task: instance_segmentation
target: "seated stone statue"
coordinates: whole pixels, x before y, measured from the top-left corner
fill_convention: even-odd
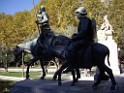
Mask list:
[[[109,24],[108,15],[106,15],[105,14],[104,19],[105,22],[101,25],[100,30],[97,31],[97,34],[98,40],[105,40],[112,39],[112,36],[113,32],[114,32],[112,27],[110,23]]]

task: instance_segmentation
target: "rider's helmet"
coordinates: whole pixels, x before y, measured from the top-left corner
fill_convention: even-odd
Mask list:
[[[43,6],[41,6],[39,10],[41,11],[39,12],[45,11],[45,7]]]
[[[87,13],[86,9],[84,7],[80,7],[74,12],[84,15],[88,14]]]

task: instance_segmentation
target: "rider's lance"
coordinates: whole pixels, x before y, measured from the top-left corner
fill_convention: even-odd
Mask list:
[[[37,22],[38,20],[37,13],[35,7],[34,0],[33,0],[34,12],[36,20]],[[40,32],[40,28],[38,24],[37,25],[39,33],[40,34],[41,30]]]

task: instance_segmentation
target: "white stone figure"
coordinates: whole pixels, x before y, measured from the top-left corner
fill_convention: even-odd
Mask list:
[[[104,23],[101,25],[100,30],[97,31],[97,36],[98,40],[104,41],[105,40],[112,40],[113,38],[112,39],[113,32],[114,32],[112,27],[110,23],[109,24],[108,15],[105,15],[103,19],[104,19]]]
[[[105,15],[103,19],[104,19],[105,22],[102,24],[100,29],[103,30],[107,31],[108,30],[112,30],[113,29],[110,23],[109,24],[108,15]]]

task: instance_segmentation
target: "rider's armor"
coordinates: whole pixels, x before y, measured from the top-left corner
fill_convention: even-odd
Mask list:
[[[40,14],[37,14],[38,20],[38,22],[36,23],[41,24],[40,29],[41,27],[41,31],[50,30],[49,19],[49,17],[45,10],[45,9],[42,5],[40,9]]]

